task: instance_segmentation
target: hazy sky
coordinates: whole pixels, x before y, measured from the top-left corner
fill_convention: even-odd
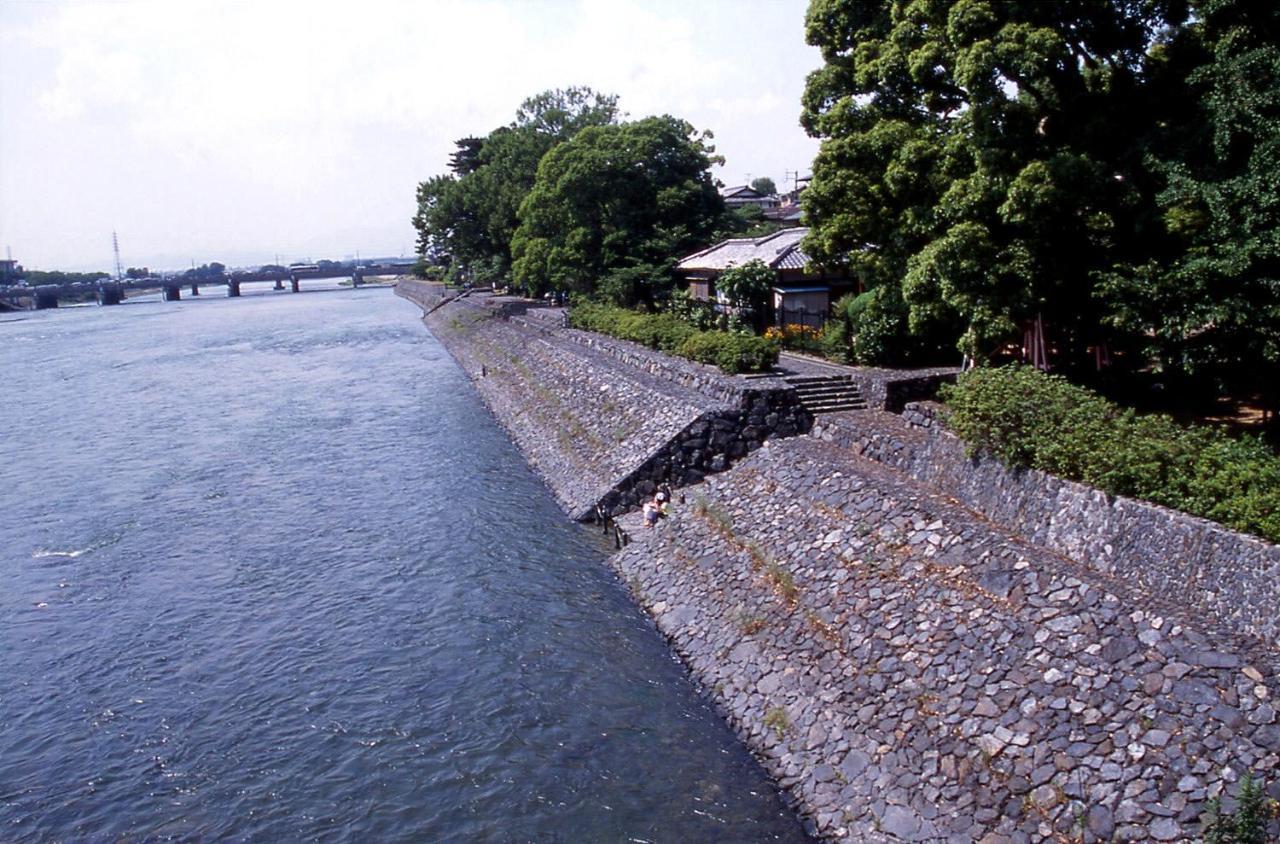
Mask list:
[[[414,190],[419,181],[446,170],[453,139],[486,133],[511,120],[522,99],[549,88],[585,85],[620,96],[620,107],[633,118],[669,112],[715,134],[717,150],[728,162],[715,176],[732,186],[766,174],[782,185],[786,170],[808,170],[818,145],[797,124],[804,78],[821,60],[803,41],[804,0],[528,0],[429,2],[272,2],[47,2],[0,0],[0,243],[28,268],[112,269],[111,231],[118,231],[125,266],[176,267],[218,259],[231,265],[269,261],[413,253]]]

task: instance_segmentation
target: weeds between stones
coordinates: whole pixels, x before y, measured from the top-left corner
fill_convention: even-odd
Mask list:
[[[812,629],[817,633],[834,645],[839,653],[843,654],[839,635],[833,626],[826,623],[815,613],[811,609],[806,612],[806,619]]]
[[[708,501],[703,495],[699,494],[695,498],[694,511],[695,515],[706,519],[723,535],[727,538],[734,538],[734,529],[732,519],[724,509],[718,505]]]
[[[1267,839],[1267,826],[1272,819],[1280,816],[1280,802],[1267,797],[1264,781],[1255,780],[1251,772],[1246,772],[1240,783],[1236,798],[1236,810],[1231,813],[1223,813],[1221,796],[1208,801],[1206,810],[1201,819],[1202,831],[1206,844],[1264,844]]]
[[[772,560],[768,560],[766,567],[767,576],[789,605],[793,605],[797,602],[799,591],[795,583],[794,578],[790,571],[781,564]]]
[[[784,737],[786,732],[790,727],[790,723],[788,715],[785,709],[781,707],[773,707],[766,714],[763,722],[765,727],[774,731],[776,737],[780,740]]]

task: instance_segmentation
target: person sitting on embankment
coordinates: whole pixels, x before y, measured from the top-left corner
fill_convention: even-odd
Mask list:
[[[667,495],[663,492],[659,491],[648,501],[643,505],[643,515],[644,525],[651,528],[656,525],[659,518],[664,518],[668,515],[667,510]]]

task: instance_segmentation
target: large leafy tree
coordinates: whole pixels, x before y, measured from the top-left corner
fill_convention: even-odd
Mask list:
[[[587,126],[610,124],[617,118],[617,98],[582,87],[546,91],[523,102],[514,121],[481,138],[469,137],[458,140],[450,161],[452,174],[437,176],[418,185],[418,209],[412,221],[418,233],[418,253],[437,259],[449,259],[455,273],[467,273],[470,279],[494,281],[509,275],[511,262],[510,243],[518,223],[517,210],[533,184],[540,159],[557,144],[568,139]]]
[[[1191,104],[1164,147],[1153,152],[1154,170],[1166,180],[1158,199],[1161,223],[1179,247],[1171,253],[1152,255],[1149,261],[1115,270],[1101,291],[1116,326],[1151,341],[1148,350],[1164,368],[1262,388],[1274,408],[1280,392],[1280,7],[1241,0],[1206,0],[1196,6],[1195,22],[1188,28],[1183,52],[1194,55],[1186,75],[1185,101]]]
[[[621,124],[589,127],[550,151],[540,163],[535,184],[520,208],[520,223],[512,242],[515,281],[533,294],[553,289],[589,293],[602,292],[616,301],[629,304],[652,297],[653,285],[669,283],[673,259],[705,244],[722,223],[724,207],[708,169],[718,161],[707,133],[698,134],[689,123],[666,115]]]
[[[825,64],[807,82],[802,123],[823,142],[803,204],[812,229],[805,248],[820,264],[848,266],[869,287],[901,285],[913,329],[952,323],[961,350],[980,360],[1038,316],[1049,322],[1059,347],[1073,350],[1099,341],[1102,321],[1089,279],[1132,250],[1136,223],[1153,190],[1143,172],[1141,145],[1121,141],[1142,136],[1154,105],[1148,85],[1154,46],[1162,27],[1179,19],[1174,4],[1118,0],[1067,3],[979,0],[812,0],[807,17],[807,40],[821,48]]]

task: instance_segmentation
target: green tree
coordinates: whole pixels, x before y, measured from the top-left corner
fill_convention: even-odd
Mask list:
[[[433,177],[417,186],[417,212],[411,221],[418,233],[418,252],[434,261],[450,260],[453,273],[478,281],[496,281],[509,275],[511,261],[510,244],[518,222],[517,211],[533,184],[540,159],[557,144],[569,139],[586,126],[609,124],[617,118],[617,98],[581,86],[544,92],[523,102],[512,123],[496,129],[483,138],[467,137],[455,141],[456,151],[449,157],[452,174]]]
[[[777,193],[776,185],[772,177],[759,177],[751,181],[750,187],[758,193],[770,196]]]
[[[812,0],[806,21],[808,42],[821,48],[825,64],[807,80],[802,123],[823,141],[803,203],[811,228],[805,250],[823,265],[849,267],[869,288],[901,284],[912,331],[951,322],[961,350],[979,359],[1014,337],[1021,326],[1040,315],[1050,322],[1060,347],[1074,351],[1102,339],[1102,318],[1089,281],[1100,270],[1129,257],[1135,218],[1146,200],[1141,147],[1116,140],[1143,136],[1154,106],[1145,84],[1158,51],[1151,50],[1162,27],[1179,23],[1177,3],[1090,2],[1086,3],[992,2],[985,0]]]
[[[778,279],[777,273],[759,259],[753,259],[739,266],[731,267],[716,277],[715,283],[717,292],[724,297],[731,306],[749,311],[754,314],[761,314],[765,309],[771,289]]]
[[[1234,0],[1206,0],[1195,7],[1197,21],[1189,27],[1185,52],[1199,51],[1186,73],[1188,110],[1171,142],[1154,156],[1153,169],[1167,181],[1158,197],[1160,221],[1178,249],[1133,267],[1119,267],[1107,277],[1102,292],[1115,326],[1150,341],[1146,350],[1166,369],[1261,388],[1273,408],[1280,398],[1280,175],[1280,7]]]
[[[89,283],[104,279],[111,278],[108,273],[99,271],[95,272],[78,272],[29,270],[24,273],[28,285],[33,286],[56,284]]]
[[[520,208],[520,224],[512,240],[514,280],[535,295],[551,289],[591,294],[601,292],[622,305],[653,299],[655,291],[669,286],[674,259],[706,243],[722,222],[724,207],[708,168],[717,161],[707,133],[698,134],[689,123],[666,115],[616,125],[590,126],[543,157],[534,186]]]

